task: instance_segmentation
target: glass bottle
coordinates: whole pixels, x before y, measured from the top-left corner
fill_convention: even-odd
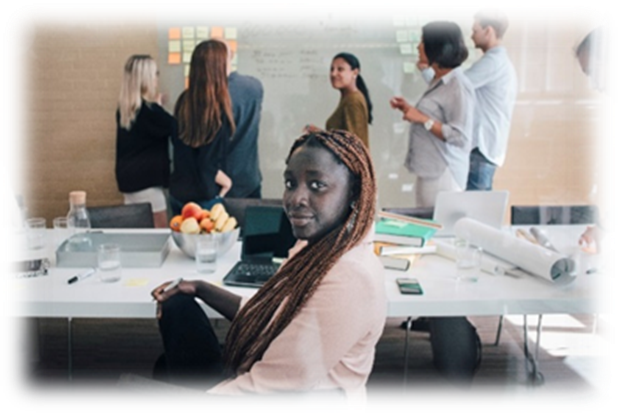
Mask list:
[[[67,215],[67,225],[69,229],[73,231],[75,235],[70,238],[70,243],[75,244],[80,244],[91,243],[90,239],[86,234],[91,227],[90,219],[86,207],[86,191],[73,191],[69,193],[70,210]]]

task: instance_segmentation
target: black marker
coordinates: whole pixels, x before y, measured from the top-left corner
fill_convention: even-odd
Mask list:
[[[84,279],[92,275],[96,272],[96,268],[92,268],[84,272],[78,274],[68,280],[68,284],[71,284],[83,279]]]

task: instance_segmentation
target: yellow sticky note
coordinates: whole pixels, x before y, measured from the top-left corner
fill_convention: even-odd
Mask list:
[[[401,44],[400,45],[400,53],[403,55],[409,55],[413,53],[413,51],[412,44],[408,43],[403,43]]]
[[[143,286],[147,285],[149,283],[149,279],[133,278],[129,279],[124,282],[124,286],[132,287]]]
[[[183,55],[183,63],[189,63],[191,62],[191,58],[192,54],[191,52],[184,52]]]
[[[193,27],[188,27],[188,26],[182,28],[182,38],[185,39],[193,39],[195,36],[195,28]]]
[[[191,39],[184,39],[182,43],[183,51],[186,52],[192,53],[195,48],[196,44],[195,40]]]
[[[181,42],[178,40],[170,40],[168,43],[168,52],[173,53],[180,52],[181,50]]]
[[[190,71],[190,65],[186,64],[184,66],[184,77],[187,77],[188,78]]]
[[[181,62],[181,57],[180,53],[169,53],[168,56],[168,64],[180,64]]]
[[[224,31],[222,27],[212,27],[211,32],[211,37],[214,38],[222,38],[224,34]]]
[[[180,39],[181,37],[181,33],[180,28],[175,27],[173,28],[169,28],[168,33],[168,38],[169,40],[173,40]]]
[[[205,40],[209,38],[209,27],[207,26],[197,26],[196,29],[196,38],[200,40]]]
[[[236,39],[237,37],[237,29],[233,27],[229,27],[225,28],[225,38],[228,39]]]

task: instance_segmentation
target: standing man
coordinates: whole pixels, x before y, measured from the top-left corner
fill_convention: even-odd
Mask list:
[[[496,169],[503,165],[506,155],[511,119],[517,92],[517,82],[516,73],[505,48],[501,43],[508,26],[508,18],[497,11],[483,11],[475,14],[471,37],[476,47],[483,51],[483,56],[464,72],[475,89],[475,101],[472,146],[466,190],[491,190]],[[425,62],[419,61],[418,66],[424,78],[428,83],[433,77],[433,72]]]
[[[232,198],[261,198],[261,186],[262,176],[259,166],[258,143],[259,127],[263,97],[263,86],[259,80],[251,76],[242,75],[231,71],[231,63],[234,53],[228,45],[229,58],[228,67],[228,87],[231,99],[234,119],[236,126],[236,130],[228,147],[227,170],[226,172],[232,180],[233,184],[226,197]]]

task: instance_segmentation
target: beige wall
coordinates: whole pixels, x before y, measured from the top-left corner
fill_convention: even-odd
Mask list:
[[[115,155],[115,113],[123,66],[128,57],[135,53],[157,54],[156,23],[143,23],[139,25],[85,25],[39,26],[35,29],[28,65],[32,70],[27,77],[30,81],[28,98],[26,103],[27,137],[22,149],[23,196],[29,215],[46,217],[49,225],[54,216],[66,215],[68,208],[68,193],[77,188],[88,192],[87,202],[90,206],[122,203],[122,198],[117,189],[114,175]]]
[[[129,55],[135,53],[157,54],[157,32],[155,22],[134,26],[40,26],[35,28],[28,65],[33,70],[27,77],[30,81],[26,116],[28,127],[21,166],[24,183],[23,196],[29,215],[45,216],[50,224],[52,217],[66,214],[68,207],[67,195],[70,190],[81,189],[88,191],[88,205],[121,204],[122,199],[116,188],[114,175],[115,131],[114,114],[123,65]],[[584,34],[585,29],[566,24],[559,25],[543,24],[540,29],[524,22],[512,22],[505,42],[516,68],[520,83],[520,92],[514,114],[509,149],[505,166],[497,172],[494,188],[511,190],[511,204],[574,204],[598,202],[598,175],[594,166],[596,142],[595,129],[600,120],[599,111],[600,95],[591,90],[572,55],[572,47]]]

